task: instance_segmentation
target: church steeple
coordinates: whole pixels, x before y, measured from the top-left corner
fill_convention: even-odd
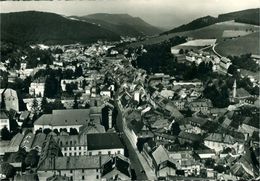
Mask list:
[[[234,81],[233,88],[233,98],[235,98],[237,93],[236,90],[237,86],[236,82],[236,78]]]

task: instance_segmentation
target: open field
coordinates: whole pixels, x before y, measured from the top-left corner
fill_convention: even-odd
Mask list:
[[[259,31],[260,27],[258,26],[251,25],[247,24],[233,22],[231,21],[227,21],[229,22],[218,23],[202,28],[195,30],[183,32],[175,33],[171,33],[171,34],[154,37],[146,40],[145,41],[137,42],[131,44],[128,46],[134,47],[142,45],[147,45],[160,43],[169,39],[175,36],[184,36],[191,37],[195,39],[217,39],[217,41],[222,40],[222,36],[224,31],[227,30],[246,31],[247,29],[251,29],[254,31]]]
[[[237,30],[224,30],[223,35],[222,37],[225,38],[230,38],[244,36],[252,33],[252,31]]]
[[[255,32],[255,33],[233,39],[229,39],[224,41],[219,42],[219,44],[217,45],[215,50],[220,54],[224,56],[233,55],[239,55],[249,53],[260,55],[259,32]]]
[[[216,40],[217,39],[195,39],[197,40],[192,40],[182,44],[179,46],[198,46],[200,47],[207,46],[215,44]]]

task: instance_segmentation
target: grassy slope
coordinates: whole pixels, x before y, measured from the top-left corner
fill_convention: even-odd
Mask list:
[[[220,42],[216,47],[216,51],[222,55],[226,56],[229,55],[239,55],[249,53],[256,54],[260,55],[260,49],[259,34],[260,32],[256,32],[245,36],[234,39],[229,39],[225,41]]]
[[[171,38],[178,35],[179,36],[183,36],[192,37],[196,39],[203,39],[216,38],[219,40],[223,39],[222,38],[222,35],[224,30],[244,30],[252,28],[253,29],[256,31],[260,30],[260,27],[258,27],[246,24],[240,23],[229,22],[227,23],[220,23],[212,25],[199,29],[191,31],[181,32],[177,33],[173,33],[166,35],[159,36],[152,38],[146,40],[141,42],[137,42],[130,45],[133,46],[139,46],[142,44],[146,45],[147,44],[154,44],[162,42]]]

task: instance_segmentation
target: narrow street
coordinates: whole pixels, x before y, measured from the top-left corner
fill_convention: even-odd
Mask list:
[[[118,113],[117,120],[116,125],[117,123],[117,127],[122,134],[122,138],[124,143],[127,148],[129,156],[130,161],[131,159],[131,163],[132,169],[136,170],[135,171],[136,177],[136,180],[148,180],[148,178],[146,174],[145,173],[141,173],[141,170],[144,170],[142,165],[135,150],[132,146],[126,135],[125,135],[123,131],[122,118],[122,114],[117,105],[116,105],[118,109]]]

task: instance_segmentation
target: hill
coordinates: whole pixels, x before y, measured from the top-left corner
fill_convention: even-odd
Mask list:
[[[217,21],[218,23],[218,19],[211,16],[207,16],[205,17],[199,18],[187,24],[183,25],[180,26],[169,31],[167,31],[161,34],[166,34],[180,32],[193,30],[205,27],[216,23]]]
[[[195,39],[217,39],[217,41],[222,41],[224,31],[228,30],[241,31],[245,31],[250,30],[251,32],[249,33],[260,31],[260,27],[258,26],[251,25],[242,23],[238,23],[233,21],[228,21],[226,22],[216,23],[212,25],[204,27],[199,29],[188,31],[172,33],[168,34],[164,34],[156,37],[150,38],[144,41],[138,42],[131,44],[131,46],[139,46],[142,44],[146,45],[159,43],[167,40],[175,36],[182,36],[191,37]],[[259,48],[259,45],[255,45],[258,46]]]
[[[180,26],[166,32],[162,33],[162,35],[172,33],[188,31],[194,30],[209,26],[219,22],[229,21],[233,20],[236,22],[254,25],[260,25],[259,19],[260,15],[260,9],[258,8],[256,9],[250,9],[239,11],[224,14],[220,14],[217,18],[210,16],[208,16],[196,19],[187,24],[183,25]]]
[[[117,34],[108,30],[93,24],[81,21],[75,20],[70,19],[57,14],[51,13],[32,11],[24,11],[26,12],[4,13],[0,14],[1,16],[1,41],[6,41],[18,43],[32,43],[63,43],[61,44],[80,42],[85,43],[89,43],[94,42],[100,39],[103,40],[118,40],[121,38]]]
[[[215,50],[220,54],[224,56],[232,55],[236,55],[236,56],[249,53],[260,55],[259,44],[260,46],[259,37],[259,32],[257,32],[241,37],[239,37],[235,39],[228,39],[219,43],[216,47]]]
[[[256,25],[260,25],[260,8],[255,8],[257,9],[249,9],[241,11],[231,12],[232,13],[221,14],[218,16],[218,20],[220,21],[224,21],[235,20],[235,22],[239,22],[249,24]]]
[[[149,24],[140,18],[138,17],[133,17],[127,14],[112,14],[102,13],[99,13],[95,14],[91,14],[86,16],[78,17],[73,17],[91,23],[96,24],[103,28],[114,32],[120,35],[127,36],[149,36],[161,33],[163,31],[158,28]]]

